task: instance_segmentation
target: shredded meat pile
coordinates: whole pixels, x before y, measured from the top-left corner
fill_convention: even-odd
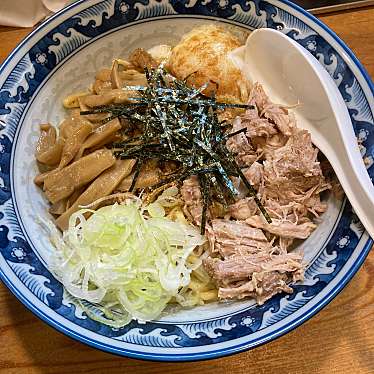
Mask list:
[[[304,270],[302,262],[302,253],[288,252],[269,241],[261,229],[251,227],[246,221],[234,221],[226,219],[214,219],[207,231],[210,247],[210,256],[204,260],[205,269],[214,280],[219,288],[218,297],[224,299],[254,297],[260,305],[277,293],[282,292],[292,293],[292,288],[287,284],[291,281],[302,280]]]
[[[233,121],[232,133],[245,127],[247,131],[232,137],[227,141],[227,148],[231,151],[246,177],[258,191],[258,196],[272,219],[271,225],[262,216],[253,199],[247,196],[246,188],[238,178],[233,177],[233,182],[239,192],[237,199],[220,218],[210,208],[208,216],[211,220],[206,232],[209,240],[209,255],[204,261],[204,266],[219,288],[218,296],[223,299],[254,297],[260,305],[279,292],[293,293],[289,283],[303,279],[304,269],[301,253],[289,250],[295,239],[307,239],[316,226],[312,219],[318,217],[327,209],[326,205],[320,198],[320,192],[331,188],[322,173],[320,165],[317,159],[318,151],[312,144],[310,135],[307,131],[297,128],[294,116],[284,106],[275,104],[270,101],[260,84],[255,84],[250,93],[249,101],[254,107]],[[195,224],[200,224],[202,207],[198,180],[193,177],[184,182],[181,192],[185,202],[185,212]]]

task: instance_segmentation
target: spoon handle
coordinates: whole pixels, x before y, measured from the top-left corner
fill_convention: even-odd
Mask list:
[[[368,175],[358,149],[354,150],[354,146],[349,148],[346,143],[345,145],[342,139],[335,138],[328,147],[331,149],[331,144],[333,143],[332,147],[340,147],[340,149],[345,148],[345,152],[342,152],[338,155],[334,153],[324,152],[326,156],[334,167],[334,170],[339,181],[353,208],[369,235],[374,239],[374,187]],[[320,146],[321,150],[326,147]]]
[[[337,87],[325,70],[321,67],[322,75],[326,75],[325,83],[332,94],[329,97],[332,107],[338,109],[334,113],[339,130],[333,133],[326,141],[327,147],[323,144],[319,145],[321,150],[326,149],[326,156],[334,167],[334,170],[355,212],[370,236],[374,239],[374,187],[367,171],[358,146],[357,139],[352,126],[350,117],[345,103]]]
[[[355,212],[370,236],[374,239],[374,187],[367,171],[360,152],[347,107],[339,90],[332,78],[319,62],[315,59],[305,50],[292,41],[296,47],[304,56],[318,74],[320,80],[326,94],[325,99],[329,101],[332,109],[331,113],[335,118],[328,116],[321,117],[323,123],[316,124],[311,128],[312,138],[317,146],[325,155],[333,167],[336,174]],[[336,125],[331,122],[335,120]],[[319,110],[324,111],[320,106]]]

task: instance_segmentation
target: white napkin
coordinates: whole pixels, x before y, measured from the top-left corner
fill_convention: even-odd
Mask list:
[[[31,27],[47,16],[52,12],[56,12],[65,6],[66,4],[71,2],[71,0],[0,0],[0,25],[24,27]]]

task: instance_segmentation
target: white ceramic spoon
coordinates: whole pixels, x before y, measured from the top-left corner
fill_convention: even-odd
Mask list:
[[[311,133],[313,143],[323,152],[331,164],[354,210],[371,237],[374,238],[374,186],[370,179],[361,156],[346,105],[335,83],[327,72],[311,54],[293,40],[279,31],[264,28],[256,30],[250,34],[245,45],[232,52],[232,59],[250,81],[260,83],[264,85],[265,90],[273,102],[289,105],[300,104],[297,108],[293,109],[297,120],[298,126],[307,130]]]

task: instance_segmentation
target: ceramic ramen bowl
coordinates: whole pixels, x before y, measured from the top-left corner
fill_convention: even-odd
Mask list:
[[[304,282],[295,284],[291,295],[279,294],[260,307],[250,300],[222,303],[213,303],[191,309],[167,310],[159,320],[141,324],[134,321],[121,329],[114,329],[90,319],[47,269],[46,260],[53,249],[46,233],[40,224],[40,219],[49,219],[47,202],[32,181],[38,170],[33,156],[41,122],[59,123],[65,114],[60,101],[67,95],[88,87],[98,69],[110,65],[114,57],[125,57],[136,47],[149,48],[157,44],[176,44],[182,35],[197,25],[218,21],[243,38],[253,29],[265,27],[278,29],[298,42],[314,56],[333,78],[347,105],[355,132],[361,143],[362,154],[366,159],[370,177],[374,175],[373,159],[374,155],[373,84],[361,64],[349,49],[333,32],[311,15],[287,1],[197,1],[153,0],[145,1],[93,0],[78,2],[66,8],[43,23],[18,46],[0,68],[0,273],[2,280],[17,297],[34,313],[56,329],[80,341],[109,352],[136,358],[169,361],[195,360],[218,357],[242,351],[270,341],[292,330],[315,314],[338,294],[360,267],[373,243],[352,210],[348,201],[329,198],[327,212],[322,216],[320,225],[302,245],[307,265]],[[92,313],[100,313],[93,305],[86,304]]]

